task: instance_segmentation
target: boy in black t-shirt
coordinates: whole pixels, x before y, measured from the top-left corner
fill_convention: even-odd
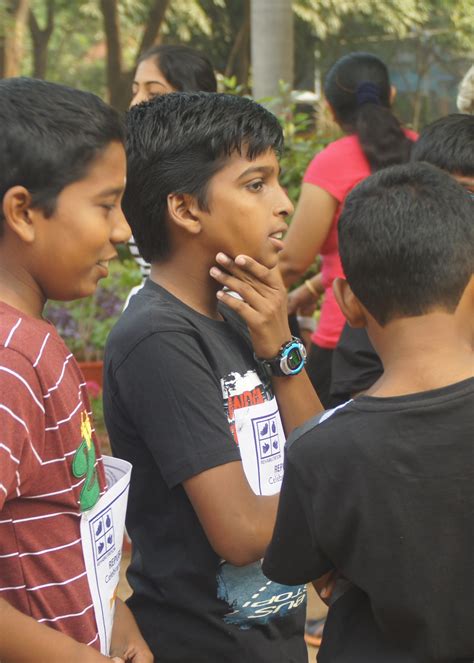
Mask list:
[[[150,278],[132,300],[108,339],[105,360],[104,410],[113,450],[133,463],[127,524],[134,548],[128,577],[134,593],[128,602],[149,645],[159,663],[276,663],[302,663],[308,659],[304,642],[305,586],[289,587],[270,582],[262,574],[260,560],[272,536],[282,475],[284,435],[322,409],[304,370],[304,347],[291,337],[286,312],[286,294],[276,265],[291,204],[278,181],[278,156],[283,136],[277,119],[253,101],[223,94],[169,94],[134,108],[128,114],[128,174],[123,206],[142,256],[152,264]]]
[[[472,446],[474,426],[474,232],[472,200],[464,188],[440,170],[422,163],[392,167],[368,178],[350,193],[339,223],[340,254],[347,280],[337,280],[336,297],[351,326],[366,327],[386,371],[366,394],[305,424],[287,443],[285,473],[274,535],[263,564],[265,575],[282,583],[303,583],[335,567],[352,586],[343,593],[335,591],[318,660],[322,663],[447,662],[474,659],[474,632],[472,628],[474,471]]]
[[[474,116],[461,114],[452,114],[437,120],[424,129],[412,150],[411,161],[425,161],[448,172],[474,196]],[[346,323],[333,356],[331,394],[336,399],[343,400],[365,391],[374,384],[383,372],[383,366],[365,330],[352,328]]]

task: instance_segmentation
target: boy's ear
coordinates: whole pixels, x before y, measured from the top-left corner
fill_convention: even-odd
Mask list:
[[[367,319],[363,308],[356,296],[354,294],[348,282],[342,278],[336,278],[333,283],[333,291],[337,302],[348,322],[351,327],[358,328],[363,328],[367,326]]]
[[[393,85],[391,85],[390,88],[390,92],[389,101],[391,107],[394,103],[397,95],[397,88]]]
[[[4,225],[9,227],[23,242],[29,243],[33,242],[35,235],[34,215],[38,211],[31,209],[31,195],[25,187],[17,185],[11,188],[5,193],[2,206],[4,219]]]
[[[168,195],[167,201],[168,205],[168,211],[171,221],[184,230],[192,234],[197,234],[201,232],[200,210],[195,198],[188,194],[183,194],[173,193]]]

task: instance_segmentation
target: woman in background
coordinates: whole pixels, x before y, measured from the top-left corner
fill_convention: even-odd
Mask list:
[[[139,58],[132,86],[132,100],[130,106],[133,106],[143,101],[148,101],[156,96],[178,91],[191,92],[201,91],[208,92],[217,92],[217,83],[212,64],[205,56],[191,47],[180,45],[159,45],[148,50]]]
[[[369,53],[357,52],[342,57],[330,69],[325,79],[324,95],[333,117],[346,135],[330,144],[313,158],[304,176],[300,199],[285,240],[285,247],[280,258],[281,271],[287,287],[291,285],[303,275],[318,255],[322,258],[321,273],[289,294],[289,314],[306,308],[324,293],[319,323],[311,338],[312,342],[307,367],[308,373],[323,405],[327,408],[339,404],[331,400],[330,393],[332,355],[340,336],[345,321],[332,292],[332,284],[335,278],[344,276],[338,252],[337,224],[345,198],[354,186],[372,173],[382,168],[409,160],[412,143],[417,137],[415,133],[402,128],[391,107],[396,91],[390,84],[387,66],[377,57]]]

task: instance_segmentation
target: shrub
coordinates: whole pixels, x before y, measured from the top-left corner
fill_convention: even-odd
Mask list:
[[[106,340],[109,333],[120,315],[125,301],[132,287],[139,284],[141,280],[139,268],[133,259],[128,258],[122,261],[115,261],[110,264],[110,272],[108,278],[100,281],[96,291],[93,296],[70,302],[48,302],[45,312],[46,317],[55,325],[59,333],[75,356],[78,361],[93,361],[102,359]]]

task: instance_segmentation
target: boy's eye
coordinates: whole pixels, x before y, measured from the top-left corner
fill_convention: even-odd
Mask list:
[[[263,180],[257,180],[248,184],[247,187],[250,191],[257,192],[261,191],[263,187],[264,183]]]
[[[101,204],[101,206],[107,213],[115,209],[115,204],[107,204],[103,203],[105,204]]]

